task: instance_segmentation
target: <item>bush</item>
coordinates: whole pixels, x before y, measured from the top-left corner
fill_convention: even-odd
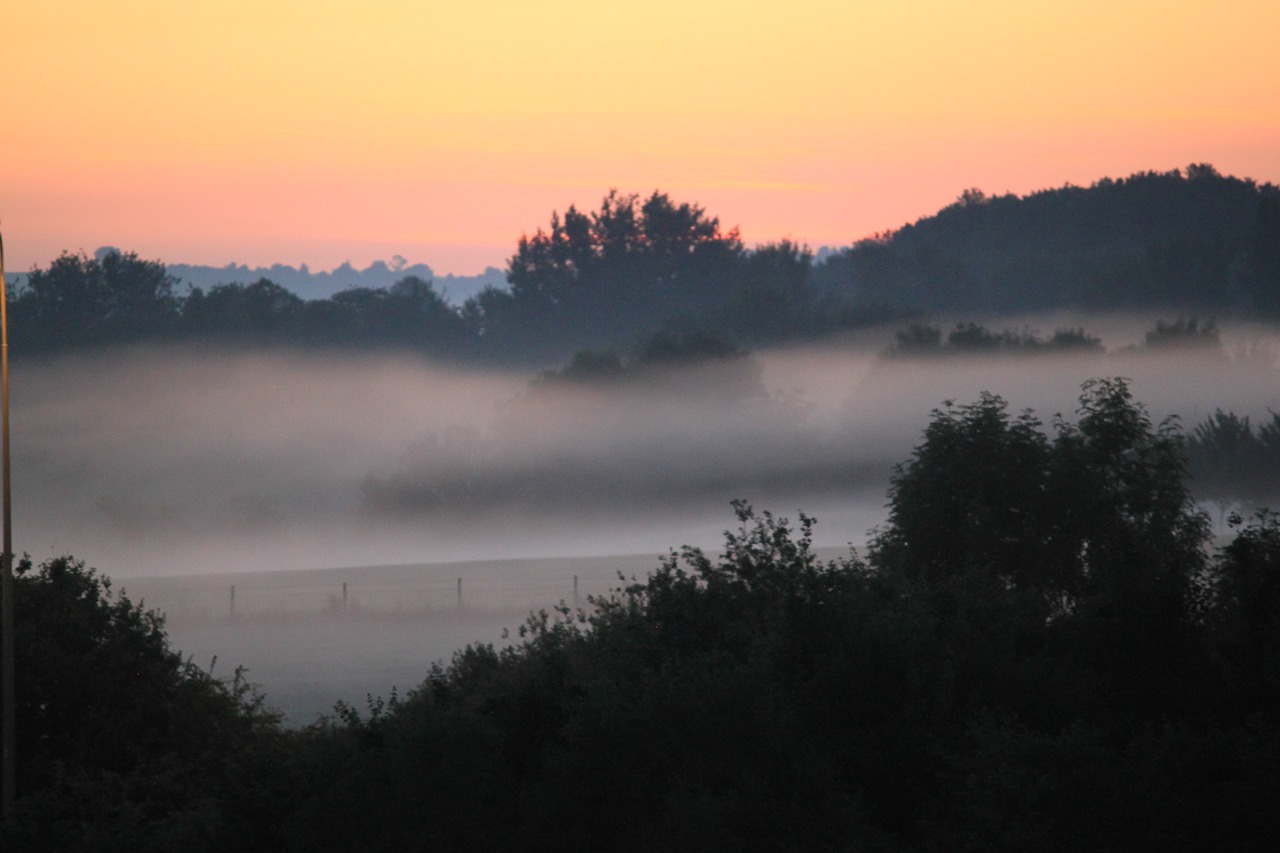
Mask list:
[[[112,592],[110,581],[79,561],[64,556],[33,567],[28,560],[18,565],[15,578],[15,675],[18,795],[15,820],[4,828],[4,850],[114,850],[227,849],[228,842],[253,837],[258,830],[227,817],[224,806],[256,789],[254,763],[273,748],[278,719],[238,672],[232,682],[219,681],[185,660],[169,646],[161,615]]]

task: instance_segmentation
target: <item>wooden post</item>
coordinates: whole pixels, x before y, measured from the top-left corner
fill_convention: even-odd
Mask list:
[[[459,576],[457,579],[457,606],[458,610],[463,610],[462,580]]]
[[[236,591],[234,583],[230,587],[230,598],[229,602],[230,608],[230,616],[234,618],[235,614]]]
[[[0,727],[2,731],[0,751],[0,816],[7,822],[13,818],[16,793],[15,676],[13,551],[11,525],[9,386],[7,319],[7,289],[5,285],[3,242],[0,237],[0,409],[2,413],[0,452],[2,456],[3,550],[0,554],[0,668],[0,690],[3,694],[0,710]]]
[[[342,609],[344,613],[347,611],[348,605],[348,587],[347,582],[342,582]]]
[[[579,607],[579,579],[576,573],[573,577],[573,592],[574,606]]]

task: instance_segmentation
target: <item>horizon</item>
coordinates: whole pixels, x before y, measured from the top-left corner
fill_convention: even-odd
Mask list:
[[[196,7],[142,0],[105,4],[55,0],[9,11],[0,73],[18,84],[5,93],[10,132],[0,135],[0,205],[14,271],[46,264],[61,253],[117,245],[148,259],[205,266],[300,264],[319,271],[401,256],[445,274],[472,275],[505,262],[521,233],[531,233],[571,204],[590,210],[611,187],[698,203],[751,245],[789,238],[815,248],[844,245],[931,214],[972,186],[996,196],[1210,162],[1223,173],[1280,183],[1280,111],[1272,82],[1280,75],[1280,55],[1248,47],[1280,31],[1280,7],[1248,0],[1223,8],[1203,0],[1021,4],[995,0],[962,6],[931,0],[881,7],[805,0],[782,9],[744,9],[725,2],[652,4],[641,12],[570,0],[469,9],[374,0],[350,14],[344,4],[319,6],[289,0]]]
[[[264,256],[260,259],[247,260],[235,258],[224,262],[150,257],[132,247],[107,244],[100,245],[91,250],[84,247],[60,249],[37,267],[44,267],[63,253],[82,254],[92,257],[109,250],[134,253],[144,260],[156,260],[169,267],[182,266],[215,270],[235,268],[259,272],[281,266],[305,275],[318,276],[331,275],[346,266],[358,273],[370,271],[379,264],[390,266],[398,259],[404,269],[425,265],[436,278],[481,278],[493,270],[504,274],[518,237],[499,256],[483,262],[478,268],[444,269],[432,258],[406,256],[400,252],[362,257],[359,261],[348,256],[325,267],[305,260],[294,262],[275,256]],[[819,258],[825,253],[833,253],[866,239],[894,232],[932,217],[958,199],[957,198],[894,226],[876,229],[841,243],[811,244],[799,241]],[[1122,175],[1099,175],[1086,182],[1067,181],[1056,185],[1036,187],[1022,192],[993,193],[979,187],[990,197],[1013,195],[1022,198],[1041,192],[1076,186],[1087,188],[1105,180],[1121,180],[1143,173],[1186,172],[1188,166],[1201,164],[1190,163],[1165,169],[1141,169]],[[1251,181],[1259,185],[1275,185],[1276,181],[1218,170],[1224,178]],[[7,278],[22,278],[33,267],[30,263],[24,267],[8,271]],[[743,242],[749,250],[790,237]],[[575,202],[570,204],[589,213],[598,202]],[[719,225],[725,232],[739,226],[722,220]],[[535,227],[521,232],[521,236],[534,233],[546,224],[540,223]],[[700,204],[696,199],[672,198],[678,203]],[[447,258],[453,256],[447,251],[439,251]],[[709,215],[716,216],[715,210],[707,209]],[[564,209],[557,209],[554,213],[561,214]],[[1215,168],[1217,164],[1204,163]]]

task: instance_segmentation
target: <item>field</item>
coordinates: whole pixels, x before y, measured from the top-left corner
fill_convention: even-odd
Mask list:
[[[248,679],[262,688],[270,705],[284,712],[289,725],[305,725],[343,700],[364,709],[367,695],[386,697],[394,686],[402,695],[422,682],[434,661],[448,661],[455,651],[473,642],[505,643],[504,628],[513,636],[530,612],[564,603],[589,607],[588,596],[604,594],[622,584],[620,577],[641,579],[659,564],[658,554],[554,559],[521,559],[175,577],[119,578],[118,584],[130,598],[165,613],[171,644],[198,665],[226,678],[239,666],[246,666]],[[818,549],[823,558],[836,557],[843,549]]]

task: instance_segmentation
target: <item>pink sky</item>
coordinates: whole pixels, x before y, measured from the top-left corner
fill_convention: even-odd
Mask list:
[[[657,189],[702,205],[753,243],[789,237],[814,246],[837,245],[929,215],[972,185],[991,193],[1018,192],[1209,161],[1225,173],[1280,183],[1280,3],[1127,0],[1046,2],[912,0],[894,4],[808,0],[777,4],[651,2],[642,7],[556,0],[536,4],[494,3],[472,10],[396,0],[176,4],[162,0],[48,0],[6,11],[0,77],[7,85],[0,138],[0,216],[10,272],[45,264],[60,252],[113,245],[172,263],[308,263],[314,270],[402,255],[444,273],[472,273],[505,263],[521,233],[545,225],[553,208],[594,208],[610,188],[645,194]]]

